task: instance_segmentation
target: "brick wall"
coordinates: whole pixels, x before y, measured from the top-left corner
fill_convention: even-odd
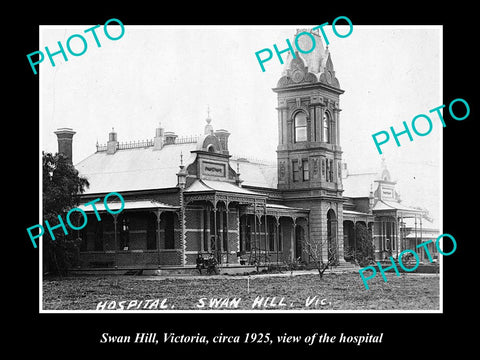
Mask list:
[[[204,212],[204,208],[197,208],[191,207],[186,209],[186,255],[187,265],[194,265],[198,252],[205,253],[209,252],[210,248],[210,214]],[[239,250],[239,236],[238,213],[238,209],[230,208],[228,214],[228,242],[227,246],[221,254],[221,262],[226,264],[228,256],[228,263],[239,263],[236,254]],[[223,236],[224,220],[223,216],[218,224],[220,229],[218,235],[223,246]],[[205,243],[207,243],[207,249],[204,248]],[[205,228],[205,223],[207,227]]]
[[[181,253],[180,248],[181,232],[177,213],[166,212],[161,215],[160,228],[160,238],[158,239],[157,223],[156,216],[150,211],[132,211],[123,213],[117,217],[117,246],[115,246],[115,238],[113,216],[106,214],[102,214],[102,221],[98,222],[94,215],[90,215],[87,225],[81,235],[85,240],[80,252],[80,263],[82,267],[113,267],[115,262],[118,267],[140,267],[148,265],[181,265]],[[165,234],[166,218],[173,213],[173,223],[174,249],[165,249]],[[124,238],[122,234],[123,218],[128,219],[128,250],[124,250]],[[97,233],[102,233],[101,241],[95,241]],[[150,248],[146,246],[149,240]]]
[[[310,239],[313,241],[322,241],[322,257],[325,262],[328,257],[328,247],[326,245],[328,229],[327,228],[327,215],[329,210],[332,209],[335,214],[337,223],[336,230],[337,248],[338,258],[340,262],[344,261],[343,229],[343,206],[342,202],[331,200],[304,200],[300,201],[297,201],[287,204],[292,206],[310,209],[309,223]]]

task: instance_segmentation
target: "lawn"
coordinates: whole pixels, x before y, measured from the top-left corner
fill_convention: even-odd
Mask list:
[[[326,273],[321,280],[317,274],[272,276],[264,275],[251,276],[248,280],[246,276],[209,276],[188,278],[184,277],[136,276],[89,276],[60,278],[45,278],[43,284],[43,310],[95,310],[98,303],[104,304],[106,310],[109,304],[111,309],[138,310],[207,310],[211,309],[276,310],[439,310],[439,291],[440,279],[438,274],[403,274],[399,277],[388,273],[386,284],[380,275],[368,282],[371,289],[366,290],[357,271],[349,273]]]

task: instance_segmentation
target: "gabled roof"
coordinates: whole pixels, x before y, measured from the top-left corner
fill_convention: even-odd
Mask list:
[[[363,172],[365,173],[352,174],[348,174],[348,176],[342,179],[342,183],[344,191],[342,196],[355,198],[364,197],[369,197],[370,191],[371,190],[374,192],[379,184],[374,181],[378,179],[378,172]]]
[[[128,199],[124,201],[122,212],[124,210],[147,209],[152,209],[175,210],[179,209],[179,206],[174,206],[153,200],[130,200]],[[95,210],[92,205],[87,206],[83,205],[77,207],[88,213],[97,211],[107,211],[107,210],[103,202],[95,203]],[[118,202],[108,202],[108,209],[111,211],[119,211],[122,207],[122,203],[117,201]]]
[[[230,159],[230,166],[236,171],[238,165],[240,175],[240,179],[244,181],[241,185],[248,186],[266,188],[277,189],[277,168],[276,164],[267,164],[263,163],[246,161],[238,160],[234,160]]]
[[[180,160],[180,155],[183,154],[183,163],[187,166],[195,160],[196,155],[189,152],[195,150],[197,146],[195,142],[188,143],[164,145],[161,150],[156,150],[152,147],[125,149],[118,150],[113,154],[108,154],[104,151],[97,152],[75,165],[80,174],[88,179],[90,186],[84,194],[106,193],[114,191],[120,192],[125,191],[146,190],[166,188],[171,188],[177,185],[177,174],[179,170]]]
[[[343,209],[343,213],[344,215],[359,216],[372,216],[371,214],[363,212],[355,211],[351,210],[347,210]]]
[[[420,219],[418,216],[417,219],[413,218],[404,218],[403,220],[405,227],[406,228],[410,228],[412,229],[417,228],[417,230],[420,230]],[[438,231],[438,226],[424,217],[421,217],[421,226],[422,230],[433,230]]]
[[[162,149],[156,150],[151,146],[123,149],[119,149],[113,154],[109,154],[105,151],[98,151],[75,165],[80,175],[88,179],[90,186],[83,194],[108,193],[114,191],[120,192],[129,191],[150,190],[176,187],[181,155],[183,156],[183,164],[187,167],[196,160],[196,154],[191,152],[199,149],[199,145],[204,139],[200,138],[198,142],[171,144],[164,145]],[[236,170],[238,162],[243,185],[264,188],[276,188],[277,182],[277,168],[275,164],[268,164],[243,160],[230,160],[230,166]],[[223,182],[214,186],[218,189]],[[232,185],[225,182],[226,186]]]
[[[374,194],[379,185],[378,181],[391,182],[395,183],[392,179],[386,165],[385,159],[382,158],[381,167],[368,168],[360,170],[356,170],[352,171],[351,169],[343,171],[343,175],[347,175],[342,179],[343,189],[344,189],[343,196],[355,198],[364,197],[369,197],[371,190]]]
[[[374,205],[372,210],[374,211],[393,210],[398,210],[407,212],[412,213],[416,213],[420,214],[423,212],[420,210],[416,209],[405,206],[398,202],[394,201],[382,200],[378,200],[375,205]]]

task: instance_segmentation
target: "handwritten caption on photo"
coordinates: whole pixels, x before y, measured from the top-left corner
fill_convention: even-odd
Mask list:
[[[287,309],[301,307],[308,309],[318,309],[327,308],[332,305],[332,302],[315,294],[314,296],[309,296],[300,304],[289,301],[283,296],[257,296],[253,299],[243,299],[240,297],[215,297],[211,298],[203,297],[198,299],[194,306],[197,309],[238,309],[244,306],[250,307],[252,309]],[[97,302],[96,311],[106,311],[113,310],[117,311],[132,310],[171,310],[175,309],[175,305],[169,303],[167,298],[160,299],[129,300],[109,300]]]

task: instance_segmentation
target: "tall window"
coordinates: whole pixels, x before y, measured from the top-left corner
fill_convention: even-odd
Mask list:
[[[245,243],[245,250],[247,251],[251,251],[251,243],[252,237],[251,239],[252,228],[250,219],[247,215],[246,220],[246,224]]]
[[[96,224],[95,229],[94,247],[94,251],[102,251],[104,250],[103,233],[103,226],[104,222],[93,222]]]
[[[282,227],[280,226],[278,226],[278,251],[283,251],[283,240]]]
[[[309,179],[309,163],[308,159],[304,159],[303,158],[302,163],[303,181],[308,181]]]
[[[333,182],[334,180],[334,170],[333,159],[327,159],[326,162],[326,181],[329,182]]]
[[[129,227],[130,227],[129,222],[130,224],[129,220],[126,216],[124,217],[123,217],[120,223],[120,250],[129,250],[130,246]]]
[[[164,213],[165,225],[164,231],[165,237],[165,249],[173,249],[175,248],[174,239],[174,213],[170,212],[166,212]]]
[[[293,181],[296,182],[300,181],[300,175],[299,164],[298,160],[292,160],[292,165]]]
[[[209,213],[206,208],[203,211],[203,230],[204,228],[203,235],[203,251],[208,251],[209,236],[208,217]]]
[[[154,214],[150,213],[147,217],[146,215],[147,223],[147,233],[146,246],[147,250],[152,250],[157,249],[156,226],[156,219]]]
[[[323,141],[329,143],[331,140],[330,135],[331,137],[330,130],[330,116],[328,112],[326,111],[324,111],[323,118],[323,126],[322,124],[323,130]]]
[[[218,220],[217,211],[210,210],[210,240],[209,244],[211,252],[215,252],[217,248],[216,240],[217,240],[215,235],[218,234],[218,230],[216,226],[218,224]]]
[[[223,211],[223,227],[222,231],[223,239],[223,249],[224,251],[228,251],[228,236],[227,219],[228,213],[225,211]]]
[[[334,182],[334,165],[333,160],[330,160],[330,181],[333,182]]]
[[[305,113],[301,112],[298,112],[295,116],[294,121],[295,133],[294,131],[295,137],[295,142],[298,142],[307,141],[307,121]]]
[[[331,182],[330,173],[331,175],[330,170],[330,160],[328,159],[326,159],[326,180],[327,182]]]
[[[88,233],[85,227],[84,229],[80,230],[80,237],[82,241],[81,240],[80,247],[80,251],[83,252],[87,251],[88,249],[87,245],[88,239]]]
[[[275,241],[275,233],[276,223],[272,220],[274,219],[269,219],[268,224],[268,231],[269,249],[270,251],[274,251],[275,247],[274,245]]]

